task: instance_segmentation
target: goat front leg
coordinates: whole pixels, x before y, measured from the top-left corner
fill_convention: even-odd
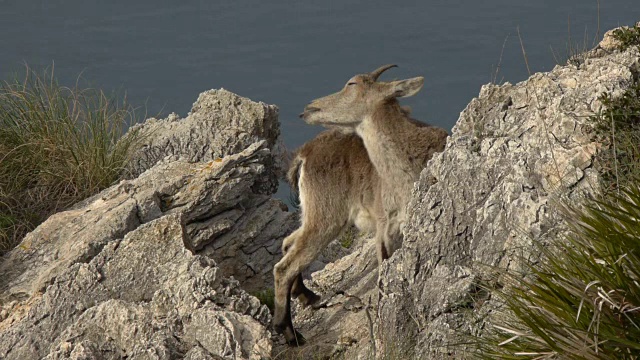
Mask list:
[[[288,252],[274,267],[275,306],[273,320],[273,328],[278,334],[283,334],[288,345],[293,346],[298,346],[302,345],[306,342],[303,336],[293,328],[290,306],[290,296],[293,283],[295,279],[299,275],[294,272],[292,268],[292,252]]]

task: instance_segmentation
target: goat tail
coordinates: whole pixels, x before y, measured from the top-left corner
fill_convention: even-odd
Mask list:
[[[297,153],[291,162],[287,175],[287,179],[292,189],[296,194],[299,193],[299,181],[301,169],[304,161]]]

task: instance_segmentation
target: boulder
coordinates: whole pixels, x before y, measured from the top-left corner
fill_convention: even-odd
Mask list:
[[[558,236],[567,228],[555,205],[559,202],[571,202],[599,192],[599,181],[593,158],[600,147],[592,138],[589,116],[599,113],[602,105],[598,98],[604,92],[620,95],[637,79],[640,54],[636,47],[623,52],[592,53],[579,65],[557,66],[549,73],[537,73],[519,84],[485,85],[461,114],[444,151],[433,158],[421,174],[408,207],[409,219],[404,230],[404,245],[382,269],[376,340],[382,352],[386,347],[407,346],[422,358],[465,358],[467,349],[456,344],[464,343],[466,335],[479,335],[491,320],[492,311],[499,304],[480,285],[495,280],[495,267],[517,272],[523,270],[523,262],[534,262],[540,257],[531,242]]]
[[[213,89],[200,94],[187,117],[181,118],[175,113],[170,114],[167,118],[160,120],[153,118],[147,119],[143,124],[133,125],[128,134],[136,134],[144,139],[142,144],[131,157],[125,177],[134,178],[163,159],[182,160],[190,162],[205,162],[218,159],[243,150],[256,141],[265,140],[268,148],[272,150],[272,165],[261,179],[262,193],[270,195],[277,189],[277,178],[282,176],[282,168],[286,172],[286,150],[279,136],[278,107],[260,102],[255,102],[223,89]]]
[[[270,311],[249,293],[271,287],[273,265],[279,259],[282,239],[297,225],[296,213],[288,213],[283,202],[271,198],[278,171],[271,148],[279,143],[276,107],[255,103],[225,91],[210,91],[202,95],[187,119],[150,120],[136,129],[148,142],[132,156],[138,174],[115,185],[63,212],[54,215],[25,237],[20,245],[0,259],[0,359],[58,358],[95,359],[124,357],[146,359],[200,358],[259,359],[269,356],[271,351]],[[203,149],[200,145],[218,138],[216,146],[231,146],[227,149]],[[231,141],[233,124],[243,129],[237,142]],[[166,156],[153,158],[162,143],[168,147]],[[220,131],[214,135],[210,130],[218,128],[216,121],[221,121]],[[225,131],[229,132],[227,142],[221,140]],[[234,107],[223,112],[224,103]]]

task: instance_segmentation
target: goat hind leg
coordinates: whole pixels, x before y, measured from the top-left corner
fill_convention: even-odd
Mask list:
[[[375,240],[377,255],[378,263],[378,267],[380,267],[383,261],[389,258],[389,254],[387,251],[386,242],[386,221],[380,220],[376,225],[376,229]]]
[[[311,290],[306,287],[303,281],[302,275],[298,274],[295,279],[292,286],[291,291],[291,295],[299,300],[303,306],[307,307],[315,304],[319,302],[320,297]],[[284,240],[282,246],[283,255],[285,255],[289,249],[300,235],[302,230],[300,228],[293,233]]]
[[[292,321],[290,306],[290,297],[293,286],[297,279],[301,281],[300,272],[308,266],[317,256],[323,247],[313,246],[306,246],[300,240],[288,248],[285,255],[274,267],[275,305],[275,309],[273,319],[273,326],[275,331],[284,335],[285,339],[290,346],[298,346],[303,345],[306,341],[302,335],[294,329]],[[302,291],[299,287],[297,290]]]
[[[304,345],[305,341],[304,337],[294,329],[291,316],[290,305],[290,296],[294,280],[299,275],[292,274],[291,263],[291,253],[288,253],[275,265],[274,270],[275,304],[275,309],[272,321],[274,330],[278,333],[283,334],[288,344],[292,346]]]
[[[318,303],[321,297],[305,286],[303,280],[302,275],[298,274],[292,285],[291,295],[298,298],[301,304],[305,307],[312,306]]]
[[[300,345],[306,341],[302,337],[293,327],[290,308],[290,297],[292,286],[301,271],[308,267],[317,257],[321,250],[324,249],[329,242],[338,235],[345,225],[331,227],[322,232],[315,229],[307,231],[287,251],[283,258],[274,266],[275,302],[275,311],[273,319],[274,329],[277,332],[283,334],[288,344],[293,346]]]
[[[384,237],[384,245],[387,255],[387,257],[391,257],[396,250],[401,247],[403,239],[400,227],[400,223],[397,216],[394,216],[387,219],[387,222]]]

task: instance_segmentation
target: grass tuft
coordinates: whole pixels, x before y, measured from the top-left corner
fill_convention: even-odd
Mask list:
[[[274,313],[275,303],[275,296],[274,289],[272,288],[268,288],[266,289],[261,291],[257,291],[251,294],[259,300],[261,304],[266,305],[269,309],[272,314]]]
[[[598,163],[602,177],[602,184],[605,192],[634,185],[640,181],[640,149],[638,145],[640,141],[640,81],[636,81],[620,96],[614,97],[610,94],[605,93],[598,99],[604,104],[604,109],[601,113],[591,117],[595,132],[595,137],[603,146],[597,157]]]
[[[352,247],[355,241],[360,235],[359,231],[358,230],[355,226],[351,226],[343,232],[342,236],[338,240],[341,246],[344,248],[348,249]]]
[[[509,314],[499,323],[495,322],[481,341],[479,359],[548,359],[555,358],[578,359],[640,359],[640,255],[640,190],[636,189],[610,195],[609,200],[593,200],[580,209],[564,210],[571,229],[570,235],[565,238],[553,240],[549,246],[537,245],[544,257],[539,265],[529,265],[531,275],[524,280],[512,275],[515,286],[493,292],[504,301]]]
[[[23,78],[0,83],[0,255],[10,250],[30,231],[49,216],[70,206],[78,201],[96,193],[117,181],[125,166],[130,149],[138,143],[140,137],[134,133],[120,139],[131,124],[137,121],[134,109],[125,100],[119,101],[100,90],[76,86],[72,88],[59,85],[52,69],[38,74],[27,68]]]

